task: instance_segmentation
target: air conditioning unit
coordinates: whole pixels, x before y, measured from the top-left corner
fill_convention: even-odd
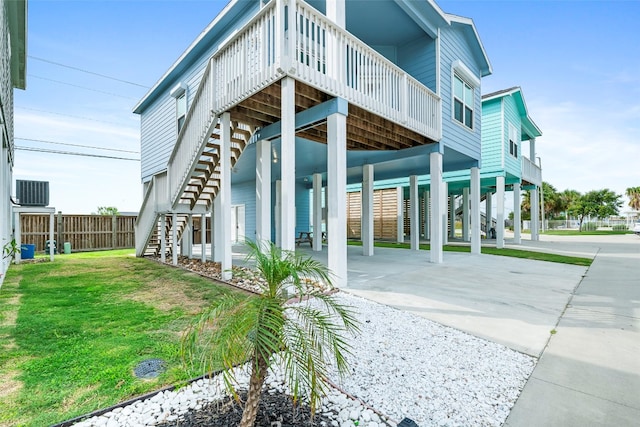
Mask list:
[[[49,182],[45,181],[38,181],[16,180],[16,204],[23,206],[44,207],[49,205]]]

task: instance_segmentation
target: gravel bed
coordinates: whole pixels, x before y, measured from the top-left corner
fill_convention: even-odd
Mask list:
[[[332,379],[342,391],[333,388],[318,411],[332,421],[321,425],[340,427],[380,427],[395,424],[407,416],[421,426],[502,426],[534,367],[536,359],[503,346],[430,321],[426,319],[354,296],[340,292],[336,295],[342,304],[352,307],[361,323],[361,334],[352,338],[353,353],[349,360],[352,373],[340,379],[335,372]],[[200,380],[177,391],[165,391],[151,398],[77,424],[75,426],[151,426],[167,421],[180,425],[181,416],[202,410],[210,402],[216,401],[226,396],[221,380],[216,378],[209,380]],[[267,378],[265,392],[272,394],[288,392],[276,368]],[[238,375],[240,384],[248,384],[248,374],[242,367]]]

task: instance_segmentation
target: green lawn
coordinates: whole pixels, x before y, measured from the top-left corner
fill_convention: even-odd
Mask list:
[[[11,266],[0,293],[0,426],[43,426],[59,422],[198,375],[183,369],[179,352],[180,338],[192,315],[200,311],[213,298],[229,290],[197,275],[132,256],[132,250],[58,255],[54,262],[25,263]],[[170,369],[157,380],[140,380],[133,375],[133,367],[146,358],[162,358]]]
[[[584,230],[585,231],[573,230],[552,230],[548,230],[541,234],[565,236],[594,235],[612,235],[633,234],[633,232],[629,230],[622,230],[618,231],[610,230],[594,230],[590,231]]]
[[[593,260],[589,258],[567,256],[541,252],[506,248],[500,249],[489,247],[482,247],[481,252],[485,254],[504,256],[527,259],[568,264],[584,266],[590,266]],[[384,242],[375,242],[374,246],[379,247],[409,249],[410,245],[406,243]],[[464,252],[469,253],[471,249],[469,245],[446,245],[443,247],[444,251],[457,252]],[[425,244],[419,244],[420,250],[429,250],[431,245]],[[348,245],[360,246],[363,244],[359,241],[349,241]]]

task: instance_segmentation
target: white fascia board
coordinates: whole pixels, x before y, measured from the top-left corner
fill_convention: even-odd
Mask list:
[[[446,14],[449,22],[453,22],[469,26],[473,32],[484,59],[487,65],[487,73],[482,75],[482,78],[492,74],[493,72],[491,64],[487,54],[480,37],[475,26],[474,22],[471,18],[463,17],[456,15],[450,14]]]
[[[166,72],[162,76],[149,90],[135,106],[132,112],[139,114],[138,110],[143,103],[145,103],[146,99],[153,94],[156,90],[168,76],[170,76],[177,67],[187,56],[203,39],[209,32],[214,27],[221,21],[224,17],[240,0],[231,0],[213,20],[198,36]]]

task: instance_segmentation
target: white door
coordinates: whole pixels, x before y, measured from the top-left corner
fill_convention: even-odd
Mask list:
[[[231,207],[231,239],[233,244],[243,243],[245,239],[245,205],[235,205]]]

